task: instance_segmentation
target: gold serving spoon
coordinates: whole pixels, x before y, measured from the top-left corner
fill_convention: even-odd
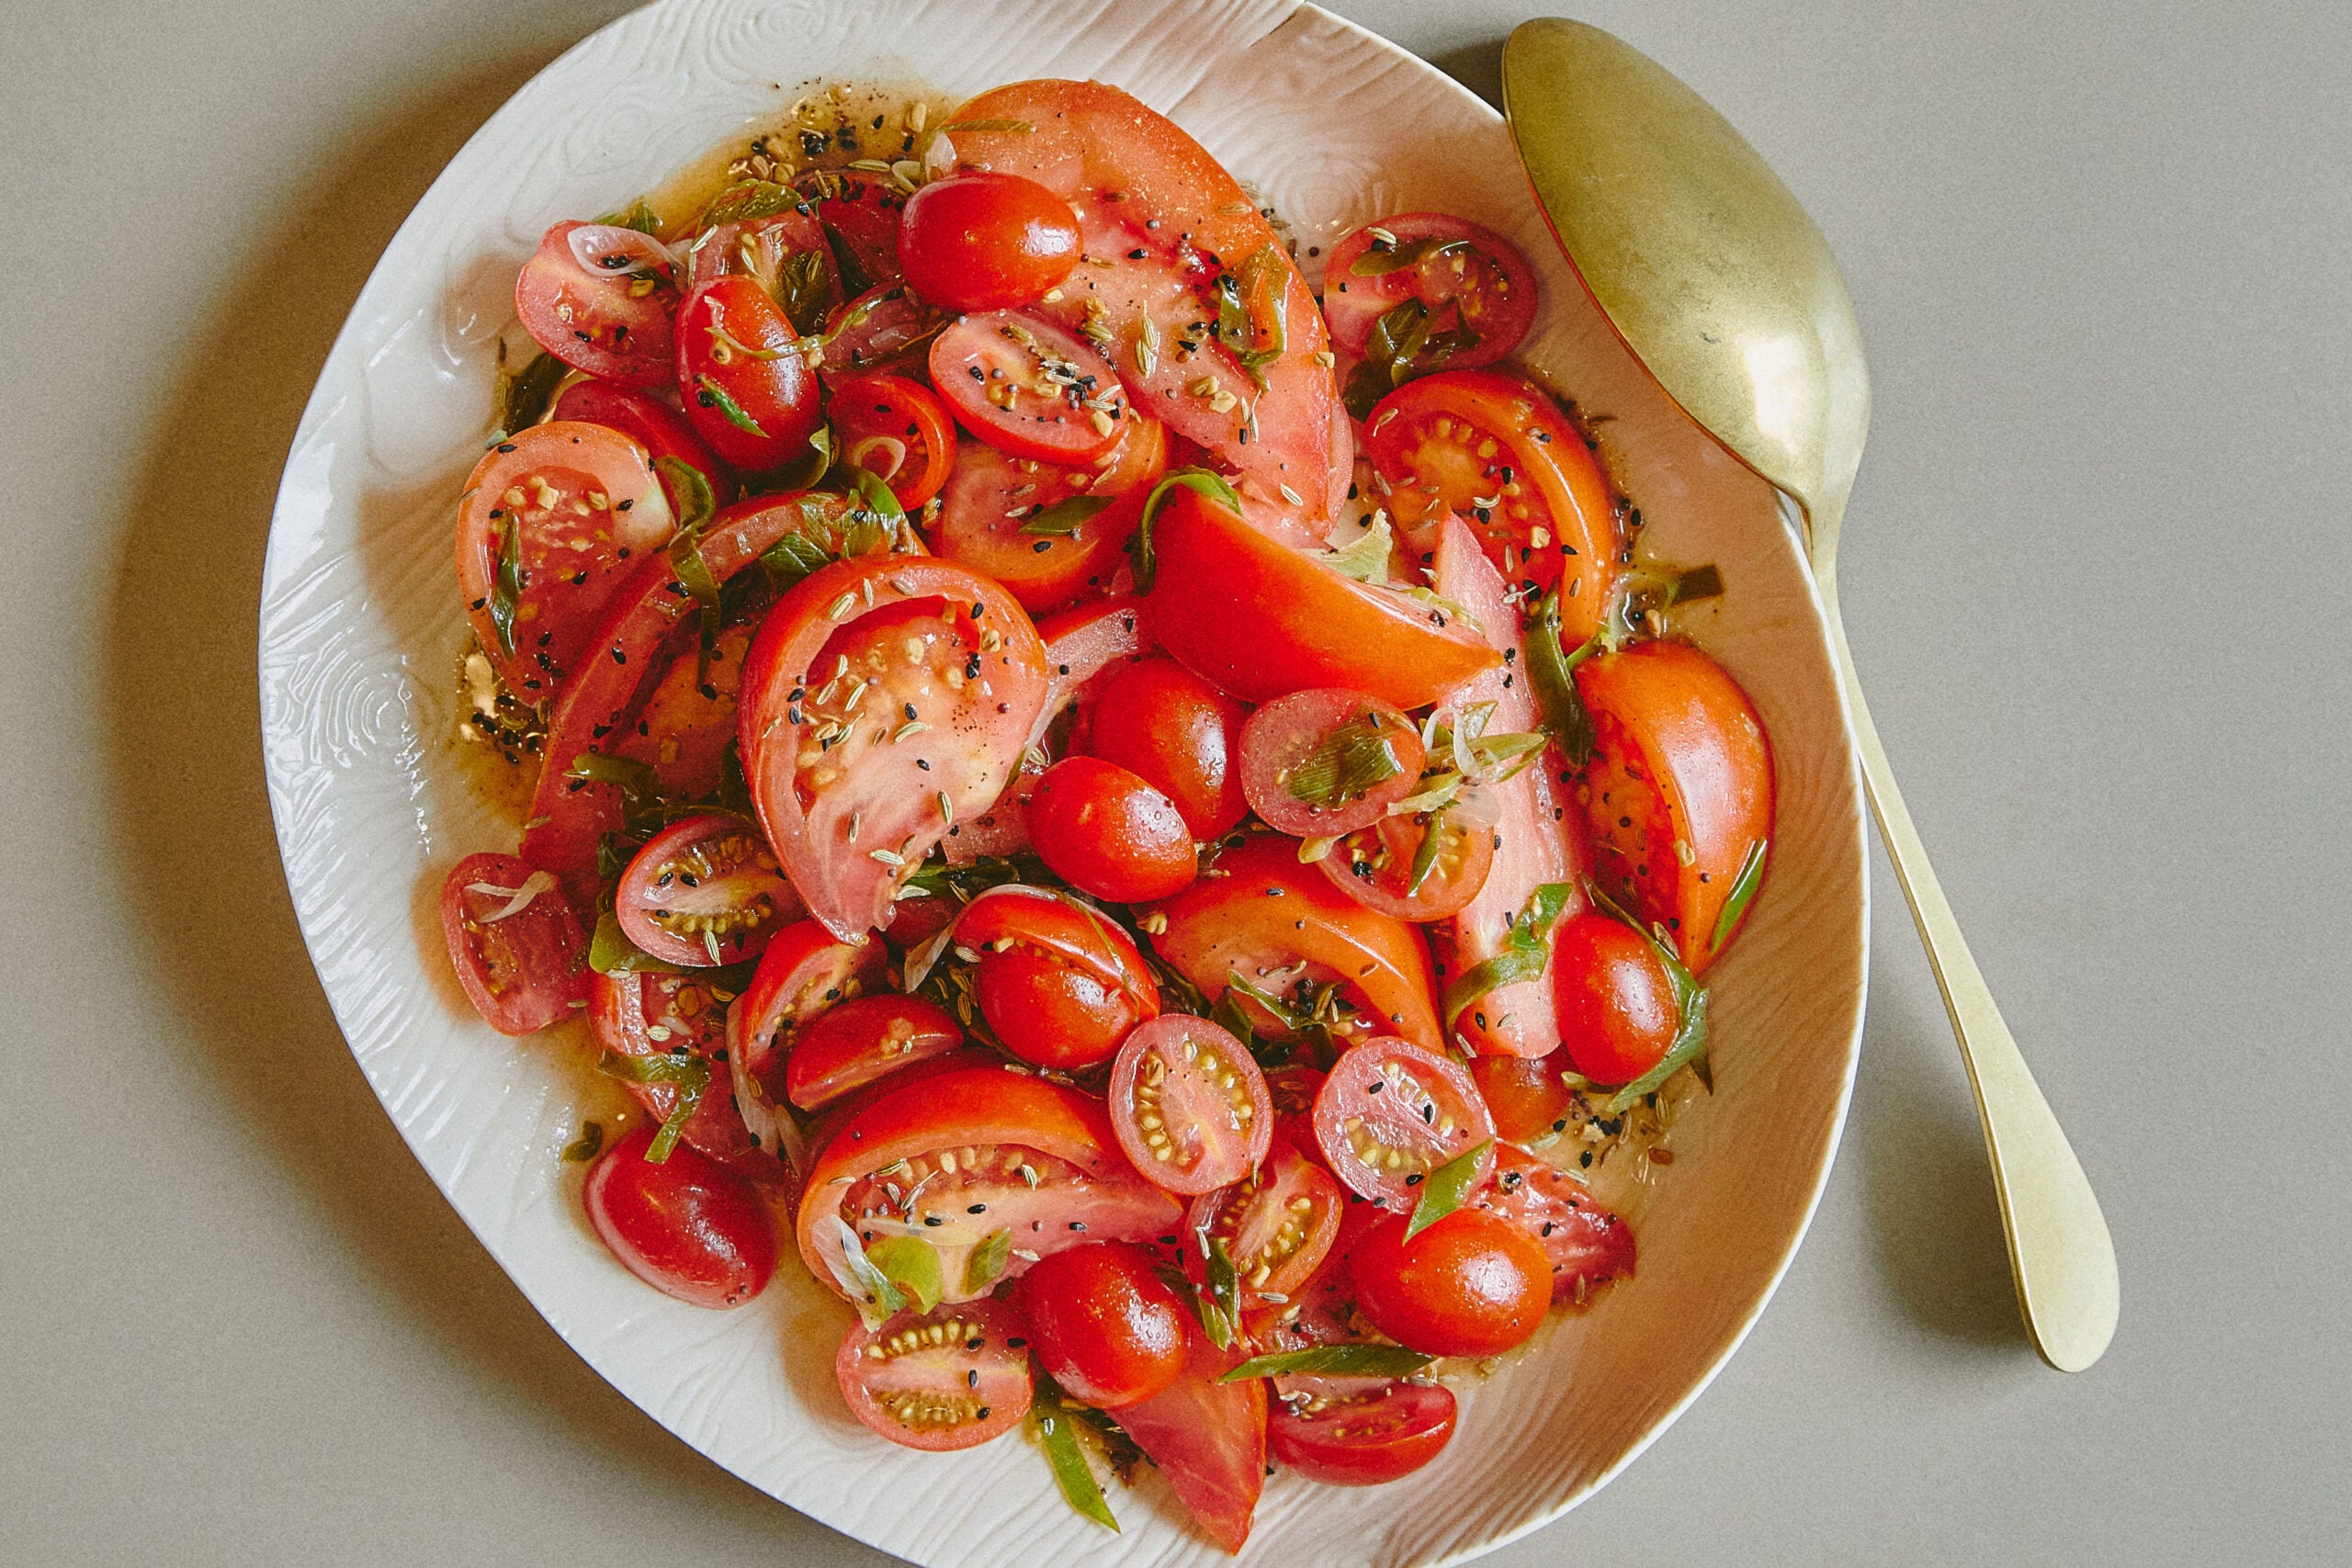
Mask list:
[[[1711,106],[1666,70],[1612,35],[1579,22],[1541,17],[1518,28],[1502,53],[1502,88],[1510,126],[1540,205],[1566,253],[1620,334],[1675,401],[1736,457],[1803,507],[1810,555],[1877,820],[1935,972],[1977,1099],[2024,1324],[2037,1351],[2052,1368],[2074,1372],[2093,1365],[2110,1342],[2118,1314],[2118,1269],[2106,1222],[2076,1157],[2018,1051],[1962,934],[1907,812],[1864,702],[1838,608],[1834,550],[1867,430],[1868,386],[1858,329],[1844,282],[1823,235],[1764,161]]]

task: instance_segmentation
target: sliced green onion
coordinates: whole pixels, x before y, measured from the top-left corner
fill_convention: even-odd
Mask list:
[[[1037,129],[1032,122],[1009,118],[982,118],[953,122],[938,127],[940,133],[950,134],[967,132],[999,132],[1033,133]]]
[[[864,504],[863,510],[882,520],[889,533],[904,521],[904,511],[894,492],[881,478],[861,466],[851,464],[848,468],[848,479],[852,491]],[[844,555],[864,554],[883,541],[853,535],[853,531],[845,529],[842,536]]]
[[[1684,1008],[1677,1036],[1666,1054],[1651,1069],[1613,1094],[1603,1108],[1606,1115],[1618,1115],[1662,1086],[1673,1074],[1685,1065],[1690,1065],[1705,1082],[1705,1055],[1709,1035],[1706,1015],[1707,993],[1697,990]]]
[[[695,1112],[711,1080],[710,1062],[696,1055],[631,1056],[607,1050],[601,1053],[594,1067],[602,1075],[641,1085],[669,1084],[677,1088],[676,1100],[643,1156],[649,1163],[666,1163],[687,1122]]]
[[[806,204],[803,197],[788,186],[766,181],[751,181],[739,184],[721,193],[705,211],[700,226],[706,229],[724,223],[741,222],[797,210]]]
[[[937,1248],[922,1237],[912,1235],[887,1236],[864,1247],[865,1259],[910,1300],[919,1312],[929,1313],[937,1305],[944,1293],[943,1269]]]
[[[1070,496],[1044,508],[1023,523],[1018,530],[1022,535],[1035,537],[1066,537],[1074,536],[1081,525],[1110,506],[1114,498],[1090,494]]]
[[[519,372],[503,378],[499,398],[501,411],[498,427],[488,444],[494,446],[539,421],[570,367],[554,355],[541,352]]]
[[[1276,1020],[1277,1023],[1286,1031],[1302,1029],[1308,1021],[1273,995],[1244,979],[1238,971],[1228,971],[1227,997],[1238,992],[1256,1002]]]
[[[1424,827],[1422,839],[1417,847],[1409,868],[1407,893],[1408,897],[1418,896],[1427,879],[1435,868],[1441,851],[1442,836],[1448,831],[1443,813],[1432,813]]]
[[[1224,1349],[1232,1345],[1239,1314],[1238,1269],[1223,1239],[1203,1234],[1207,1290],[1203,1297],[1202,1325],[1217,1348]],[[1213,1303],[1214,1314],[1204,1309]]]
[[[1752,842],[1743,859],[1727,898],[1719,914],[1709,942],[1709,953],[1720,950],[1736,927],[1760,885],[1769,840],[1758,839]]]
[[[591,941],[588,961],[591,970],[598,974],[682,973],[681,966],[652,956],[637,946],[620,929],[616,916],[609,909],[601,914]]]
[[[1244,1361],[1218,1379],[1220,1383],[1232,1383],[1262,1377],[1298,1374],[1401,1378],[1427,1367],[1435,1358],[1393,1345],[1351,1343],[1317,1346],[1302,1349],[1261,1355]]]
[[[861,1318],[870,1329],[905,1307],[905,1300],[892,1281],[867,1258],[856,1232],[836,1214],[831,1218],[840,1252],[838,1265],[829,1257],[829,1266],[842,1288],[858,1301]]]
[[[767,432],[708,374],[700,374],[695,378],[700,397],[709,399],[708,405],[716,408],[731,424],[751,434],[765,440]]]
[[[967,1258],[963,1292],[967,1296],[976,1296],[987,1291],[1002,1274],[1009,1262],[1012,1235],[1010,1228],[1001,1228],[989,1234],[973,1249]]]
[[[1393,537],[1386,515],[1375,513],[1373,525],[1363,535],[1345,547],[1318,558],[1321,564],[1340,575],[1357,581],[1386,586],[1389,581],[1389,567],[1393,550]]]
[[[494,584],[489,612],[502,651],[511,659],[515,651],[514,626],[523,585],[520,563],[520,522],[510,514],[499,525],[499,547]]]
[[[1457,1211],[1479,1183],[1481,1159],[1492,1146],[1494,1140],[1489,1137],[1442,1165],[1421,1183],[1419,1199],[1407,1228],[1405,1239],[1408,1241],[1436,1223]]]
[[[1548,936],[1574,890],[1569,884],[1556,883],[1539,886],[1505,937],[1502,950],[1457,976],[1447,987],[1442,1000],[1442,1016],[1449,1031],[1477,998],[1501,987],[1536,978],[1543,974],[1550,956]]]
[[[1374,787],[1398,775],[1404,768],[1386,732],[1387,725],[1376,715],[1358,715],[1335,727],[1287,772],[1283,785],[1294,798],[1315,807],[1333,807],[1363,797]]]
[[[774,297],[797,333],[808,334],[821,327],[831,287],[825,265],[825,253],[813,249],[792,253],[780,264]]]
[[[1562,647],[1560,634],[1563,624],[1559,590],[1556,586],[1546,594],[1530,626],[1527,641],[1528,672],[1544,723],[1570,762],[1579,766],[1589,761],[1594,752],[1595,732],[1593,722],[1573,678],[1577,667],[1601,649],[1600,639],[1595,637],[1570,653]]]
[[[1046,1409],[1042,1400],[1031,1406],[1031,1417],[1060,1492],[1074,1511],[1118,1533],[1120,1528],[1077,1441],[1072,1420],[1067,1411]]]

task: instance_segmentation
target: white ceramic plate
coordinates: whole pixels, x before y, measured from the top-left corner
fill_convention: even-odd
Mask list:
[[[504,1042],[475,1019],[448,976],[435,908],[442,874],[466,852],[512,846],[515,824],[480,799],[458,754],[454,667],[465,634],[449,553],[454,498],[489,421],[494,336],[510,320],[512,278],[547,223],[615,207],[793,99],[809,78],[922,81],[956,98],[1003,82],[1055,74],[1115,82],[1177,120],[1294,222],[1303,254],[1381,212],[1429,207],[1467,215],[1512,237],[1545,278],[1545,305],[1525,355],[1603,423],[1605,452],[1664,559],[1718,562],[1729,591],[1697,632],[1753,694],[1775,743],[1781,804],[1771,876],[1744,939],[1715,973],[1715,1092],[1677,1125],[1673,1168],[1631,1198],[1642,1266],[1586,1317],[1554,1319],[1524,1358],[1463,1396],[1459,1436],[1437,1463],[1399,1483],[1362,1492],[1272,1478],[1245,1556],[1255,1562],[1396,1568],[1469,1557],[1572,1507],[1653,1439],[1722,1366],[1771,1292],[1812,1214],[1842,1122],[1862,1016],[1867,886],[1857,781],[1817,604],[1770,491],[1689,426],[1610,335],[1533,214],[1499,118],[1429,64],[1311,6],[1272,0],[668,0],[610,25],[538,74],[456,157],[393,239],[334,344],[291,452],[276,512],[261,610],[260,671],[270,797],[300,925],[347,1041],[393,1120],[447,1199],[556,1329],[621,1392],[720,1465],[838,1529],[926,1565],[1219,1562],[1154,1476],[1112,1496],[1127,1529],[1114,1538],[1063,1506],[1036,1451],[1016,1438],[964,1455],[919,1455],[870,1436],[843,1412],[830,1370],[847,1311],[787,1262],[759,1303],[724,1314],[676,1304],[626,1275],[579,1218],[578,1169],[557,1157],[602,1092],[559,1047]]]

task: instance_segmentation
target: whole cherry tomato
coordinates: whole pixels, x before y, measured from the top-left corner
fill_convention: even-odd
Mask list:
[[[1076,1397],[1101,1408],[1116,1408],[1152,1397],[1174,1382],[1186,1361],[1185,1307],[1154,1271],[1149,1253],[1133,1243],[1103,1242],[1053,1254],[1034,1265],[1016,1285],[1016,1302],[1029,1323],[1032,1349],[1049,1375]]]
[[[1172,660],[1152,656],[1109,674],[1093,700],[1087,748],[1092,754],[1134,772],[1172,801],[1195,840],[1210,840],[1230,830],[1248,812],[1236,760],[1246,713],[1242,705]]]
[[[1553,962],[1555,1008],[1566,1056],[1579,1073],[1601,1085],[1623,1085],[1642,1077],[1665,1055],[1680,1024],[1673,987],[1666,968],[1648,941],[1623,922],[1599,911],[1585,911],[1561,923],[1556,931]]]
[[[1080,257],[1083,241],[1070,203],[1038,183],[1017,175],[982,171],[957,175],[927,184],[907,201],[900,220],[899,259],[908,281],[925,300],[959,310],[983,310],[1026,304],[1066,279]]]
[[[1190,829],[1170,799],[1130,771],[1091,756],[1076,756],[1057,763],[1043,773],[1028,801],[1026,817],[1033,845],[1050,869],[1080,890],[1114,902],[1137,903],[1171,896],[1196,877],[1196,856]]]
[[[1517,1224],[1484,1208],[1458,1209],[1406,1241],[1407,1216],[1396,1213],[1366,1230],[1350,1256],[1359,1310],[1380,1332],[1411,1348],[1434,1356],[1492,1356],[1523,1343],[1540,1324],[1552,1299],[1552,1265],[1540,1242]]]

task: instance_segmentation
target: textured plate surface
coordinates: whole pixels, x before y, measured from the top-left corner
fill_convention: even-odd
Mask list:
[[[509,320],[514,273],[549,221],[614,208],[827,77],[922,81],[953,96],[1036,75],[1087,76],[1119,84],[1181,123],[1293,222],[1302,253],[1384,211],[1435,207],[1478,220],[1514,239],[1544,276],[1546,301],[1524,354],[1595,417],[1614,475],[1641,507],[1661,558],[1718,563],[1729,591],[1693,628],[1753,694],[1775,743],[1781,808],[1770,880],[1743,940],[1715,973],[1716,1090],[1677,1124],[1675,1165],[1625,1205],[1641,1238],[1642,1270],[1585,1318],[1554,1320],[1515,1362],[1464,1394],[1460,1435],[1438,1462],[1403,1483],[1363,1492],[1272,1479],[1245,1557],[1254,1562],[1398,1568],[1471,1556],[1569,1508],[1653,1439],[1727,1359],[1780,1279],[1817,1201],[1842,1120],[1860,1033],[1867,895],[1858,784],[1817,604],[1771,491],[1688,424],[1625,355],[1548,243],[1497,115],[1432,67],[1312,6],[1269,0],[669,0],[599,31],[530,82],[464,148],[401,228],[355,305],[306,412],[278,494],[261,608],[260,669],[269,794],[299,919],[335,1013],[370,1084],[439,1188],[557,1331],[624,1393],[723,1467],[835,1528],[925,1565],[1216,1563],[1226,1557],[1192,1532],[1155,1476],[1112,1496],[1127,1529],[1113,1538],[1061,1505],[1035,1452],[1015,1438],[965,1455],[923,1456],[872,1438],[842,1410],[830,1367],[848,1311],[789,1266],[754,1306],[718,1314],[674,1303],[628,1277],[578,1217],[578,1170],[557,1153],[607,1101],[562,1043],[503,1042],[475,1019],[447,975],[434,908],[442,874],[469,850],[511,847],[515,823],[480,797],[456,740],[455,660],[465,632],[449,558],[453,500],[489,421],[495,335]]]

